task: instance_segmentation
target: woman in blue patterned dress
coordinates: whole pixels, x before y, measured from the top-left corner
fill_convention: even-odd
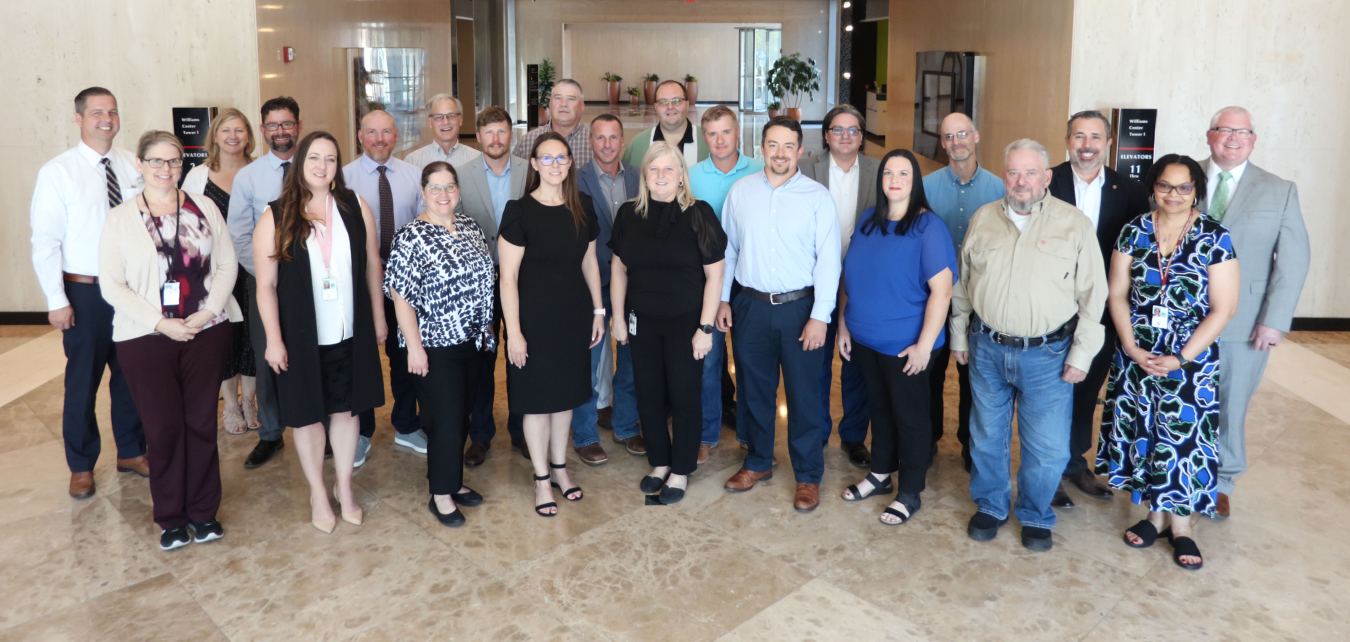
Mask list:
[[[1210,514],[1215,510],[1218,451],[1220,351],[1218,337],[1236,310],[1239,293],[1239,267],[1227,229],[1195,208],[1206,198],[1206,174],[1192,158],[1171,154],[1152,166],[1147,183],[1152,187],[1156,209],[1133,220],[1121,231],[1110,266],[1109,310],[1121,338],[1111,367],[1096,470],[1113,487],[1131,492],[1135,503],[1149,503],[1149,516],[1125,531],[1124,541],[1134,548],[1150,547],[1159,536],[1166,536],[1173,546],[1175,563],[1189,570],[1199,569],[1204,562],[1190,532],[1191,514]]]

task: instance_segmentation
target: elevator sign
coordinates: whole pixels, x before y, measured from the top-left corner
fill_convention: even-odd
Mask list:
[[[1149,170],[1155,159],[1155,141],[1157,114],[1157,109],[1118,109],[1112,109],[1112,120],[1114,124],[1113,145],[1111,152],[1112,167],[1117,171],[1125,174],[1136,180],[1142,180]]]

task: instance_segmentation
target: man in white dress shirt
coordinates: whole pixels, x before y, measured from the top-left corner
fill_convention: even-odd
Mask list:
[[[143,428],[118,361],[112,337],[113,308],[103,300],[98,283],[98,247],[105,217],[111,208],[136,197],[143,189],[143,180],[136,170],[134,154],[111,146],[121,127],[116,100],[110,90],[94,86],[81,91],[74,99],[75,121],[80,130],[80,143],[46,163],[39,171],[31,205],[32,261],[47,302],[49,323],[63,331],[63,345],[66,359],[62,429],[67,461],[72,474],[69,495],[81,500],[95,494],[93,470],[102,446],[95,414],[96,394],[106,366],[111,372],[112,427],[117,449],[117,471],[148,475]]]
[[[381,261],[387,261],[393,237],[397,230],[415,218],[425,209],[420,184],[422,169],[392,156],[399,138],[399,131],[392,116],[382,110],[374,110],[363,117],[358,135],[363,154],[343,168],[345,183],[370,205],[376,222]],[[427,436],[420,426],[416,393],[407,368],[407,349],[399,347],[397,333],[390,333],[384,345],[390,368],[390,383],[393,399],[391,422],[396,430],[395,444],[422,454],[427,453]],[[360,414],[360,434],[355,462],[356,467],[364,464],[375,428],[374,409]],[[395,319],[393,301],[384,296],[386,319]]]
[[[459,136],[463,123],[463,111],[461,102],[450,94],[443,93],[433,96],[427,103],[428,112],[427,119],[428,128],[433,132],[433,142],[408,154],[404,159],[420,172],[427,165],[435,161],[443,161],[457,167],[462,164],[481,156],[481,152],[467,146],[459,144]]]

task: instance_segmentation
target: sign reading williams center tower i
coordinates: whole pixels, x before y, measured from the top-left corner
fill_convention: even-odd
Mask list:
[[[194,167],[205,163],[207,156],[206,146],[212,120],[218,111],[216,107],[173,107],[172,112],[174,132],[184,147],[184,154],[182,172],[179,184],[186,178],[188,171]]]
[[[1113,136],[1114,141],[1111,153],[1111,166],[1118,172],[1124,173],[1133,179],[1142,181],[1155,159],[1155,141],[1157,109],[1112,109],[1112,119],[1115,130]]]

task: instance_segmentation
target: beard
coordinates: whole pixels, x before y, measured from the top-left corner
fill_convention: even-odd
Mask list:
[[[1029,213],[1035,203],[1045,198],[1047,192],[1042,189],[1033,189],[1029,198],[1024,201],[1018,198],[1015,191],[1009,191],[1007,194],[1008,201],[1014,211],[1021,213]]]
[[[267,141],[270,148],[274,151],[280,153],[285,153],[291,150],[295,144],[295,137],[289,134],[280,134],[269,137]]]
[[[1084,148],[1080,151],[1086,151],[1094,153],[1095,157],[1090,161],[1083,161],[1076,152],[1070,156],[1073,167],[1081,171],[1089,171],[1094,170],[1100,167],[1104,164],[1105,159],[1102,155],[1100,149],[1090,148]]]

